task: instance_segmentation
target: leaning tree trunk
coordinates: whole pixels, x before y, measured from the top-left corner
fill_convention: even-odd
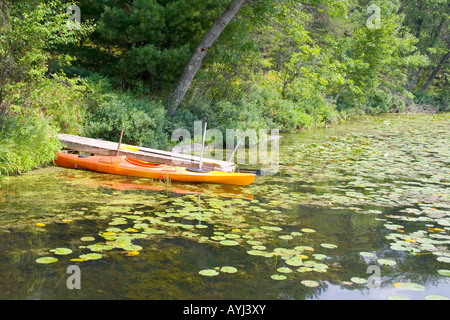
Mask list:
[[[450,56],[450,51],[448,51],[445,56],[444,56],[436,67],[433,71],[431,75],[423,86],[420,91],[421,94],[427,89],[434,79],[438,73],[439,73],[446,61]]]
[[[169,116],[173,115],[182,100],[201,65],[204,58],[211,47],[221,33],[237,13],[242,6],[247,0],[235,0],[225,12],[218,18],[199,44],[196,49],[185,68],[179,80],[177,85],[166,103],[166,107],[169,111]]]

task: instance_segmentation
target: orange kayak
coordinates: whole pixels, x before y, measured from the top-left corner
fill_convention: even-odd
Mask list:
[[[97,172],[120,175],[129,176],[142,177],[154,179],[169,179],[172,181],[193,182],[212,183],[243,186],[251,184],[255,178],[255,174],[251,173],[241,173],[213,171],[205,172],[195,172],[183,167],[170,166],[164,164],[148,162],[123,156],[80,156],[75,154],[57,153],[55,164],[63,167],[88,170]]]

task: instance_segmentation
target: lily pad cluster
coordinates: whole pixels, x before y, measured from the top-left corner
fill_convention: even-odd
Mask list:
[[[224,266],[222,267],[217,267],[213,269],[204,269],[199,271],[199,274],[203,276],[211,277],[216,276],[220,274],[220,272],[225,273],[232,274],[238,272],[238,269],[234,267],[230,266]]]

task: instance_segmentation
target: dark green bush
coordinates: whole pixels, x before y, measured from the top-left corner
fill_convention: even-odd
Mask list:
[[[167,149],[169,136],[164,132],[164,128],[166,121],[166,112],[161,102],[152,101],[148,99],[143,99],[134,97],[128,94],[120,93],[114,93],[103,98],[99,105],[91,111],[87,118],[84,128],[84,134],[89,137],[97,138],[112,141],[118,141],[120,137],[120,133],[122,129],[124,130],[123,143],[136,145],[153,148]]]
[[[416,92],[415,102],[420,105],[430,106],[430,105],[435,107],[437,112],[450,112],[450,104],[449,106],[450,98],[450,90],[446,89],[442,89],[429,92],[427,91],[421,94]]]

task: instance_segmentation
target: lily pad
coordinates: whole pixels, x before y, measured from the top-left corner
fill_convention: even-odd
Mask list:
[[[211,239],[213,240],[220,241],[225,240],[227,239],[223,236],[219,235],[214,235],[216,236],[211,236]]]
[[[261,226],[260,228],[264,230],[277,231],[281,231],[282,229],[281,227],[273,226]]]
[[[252,249],[257,250],[265,250],[266,248],[265,246],[261,245],[256,245],[252,246]]]
[[[302,283],[300,284],[302,284],[308,287],[317,287],[319,286],[319,282],[312,280],[304,280],[300,282]]]
[[[428,295],[423,299],[428,300],[450,300],[450,299],[444,296],[438,295]]]
[[[224,234],[224,237],[230,239],[236,239],[241,237],[240,235],[232,233],[228,233],[230,234]]]
[[[151,228],[147,228],[141,233],[148,234],[165,234],[166,232],[167,231],[159,229]]]
[[[359,253],[359,254],[364,257],[370,258],[375,256],[373,253],[369,252],[363,252],[365,251]]]
[[[36,258],[36,262],[40,264],[49,264],[54,263],[58,261],[58,259],[54,257],[42,257],[37,259]]]
[[[399,296],[390,296],[389,295],[388,300],[410,300],[410,299],[405,297]]]
[[[266,256],[268,253],[264,251],[258,250],[250,250],[246,252],[250,255],[257,256]]]
[[[52,249],[49,251],[57,255],[67,255],[73,252],[71,249],[67,248],[54,248],[56,249]]]
[[[384,259],[378,259],[378,263],[382,265],[390,265],[388,266],[396,265],[396,262],[394,260]]]
[[[313,254],[313,257],[318,260],[322,260],[326,258],[327,258],[327,256],[323,254]]]
[[[448,263],[450,263],[450,257],[439,257],[438,256],[437,261]]]
[[[425,287],[419,284],[410,282],[398,282],[400,283],[395,283],[395,287],[408,290],[415,291],[421,291],[425,290]]]
[[[278,272],[283,273],[291,273],[292,271],[293,270],[287,267],[281,267],[277,269]]]
[[[213,269],[205,269],[200,271],[199,270],[199,274],[205,276],[207,276],[212,277],[210,276],[215,276],[219,275],[219,272]]]
[[[314,249],[312,247],[308,246],[297,246],[293,249],[300,252],[301,252],[305,250],[308,251],[314,251]]]
[[[363,284],[367,283],[367,280],[363,278],[357,277],[352,277],[350,280],[354,283],[359,284]]]
[[[326,243],[322,243],[321,246],[325,248],[333,249],[337,248],[337,245]]]
[[[111,223],[110,221],[109,225],[118,225],[127,224],[127,223],[126,219],[122,218],[118,218],[114,219]]]
[[[302,259],[297,257],[294,257],[285,261],[286,263],[287,264],[293,266],[299,266],[303,265],[303,261]]]
[[[235,273],[237,272],[237,268],[230,266],[225,266],[220,269],[221,272],[230,273]]]
[[[271,278],[274,280],[285,280],[288,278],[284,275],[274,274],[275,275],[271,275]]]
[[[450,270],[442,269],[441,269],[437,271],[440,275],[449,277],[450,275]]]
[[[80,240],[83,241],[89,242],[90,241],[94,241],[95,239],[94,237],[88,236],[84,236],[86,237],[81,237]]]
[[[110,250],[114,249],[114,246],[109,245],[95,244],[94,245],[90,245],[86,247],[92,251],[97,252],[105,251],[106,250]]]
[[[239,245],[239,242],[232,240],[224,240],[220,241],[220,244],[226,246],[235,246]]]
[[[87,253],[89,254],[84,254],[79,256],[80,258],[90,260],[97,260],[102,258],[102,254],[94,253]]]
[[[127,251],[139,251],[143,249],[143,247],[139,245],[128,244],[128,245],[121,246],[121,248]]]

